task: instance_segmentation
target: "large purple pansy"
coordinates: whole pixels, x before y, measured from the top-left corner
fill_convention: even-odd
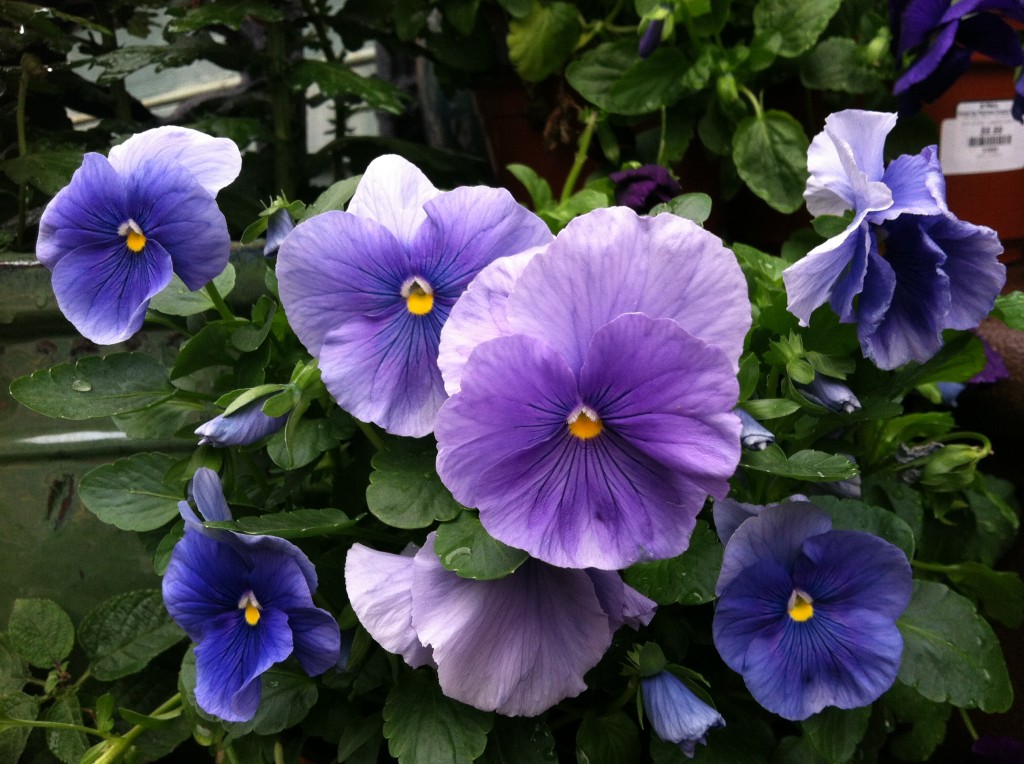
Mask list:
[[[237,176],[241,166],[241,155],[233,142],[180,127],[163,127],[137,134],[110,151],[109,158],[89,152],[67,186],[52,199],[41,216],[36,257],[52,272],[53,289],[60,309],[82,335],[102,345],[124,341],[141,327],[149,301],[169,283],[173,272],[191,289],[196,291],[221,272],[228,262],[230,243],[226,222],[213,197]]]
[[[390,433],[417,437],[430,433],[445,393],[437,361],[439,335],[453,305],[471,280],[489,262],[550,241],[551,235],[543,221],[521,206],[505,190],[467,186],[440,193],[418,169],[400,157],[388,155],[370,163],[346,212],[326,212],[298,225],[279,248],[277,271],[281,296],[293,329],[312,355],[318,358],[325,385],[340,405],[361,420],[374,422]]]

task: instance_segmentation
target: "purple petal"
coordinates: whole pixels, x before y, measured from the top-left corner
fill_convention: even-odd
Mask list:
[[[860,215],[844,232],[815,247],[804,257],[782,272],[788,298],[788,310],[799,319],[801,325],[806,327],[815,309],[829,300],[835,285],[842,280],[844,288],[840,304],[852,304],[853,297],[863,283],[867,252],[872,234]],[[861,263],[860,270],[853,267],[857,263]]]
[[[166,608],[174,620],[195,642],[199,642],[215,617],[226,612],[237,611],[240,596],[248,590],[248,568],[242,556],[228,544],[220,543],[187,526],[185,535],[174,547],[162,583],[163,597]]]
[[[83,245],[63,256],[54,266],[52,287],[61,311],[83,336],[99,344],[113,344],[125,340],[141,328],[149,301],[170,282],[172,271],[171,257],[159,244],[150,240],[142,252],[134,253],[121,240],[113,246],[107,243]]]
[[[590,578],[585,571],[561,570],[530,559],[507,578],[489,581],[466,580],[443,568],[434,552],[432,533],[416,557],[413,587],[413,623],[422,641],[433,648],[442,690],[448,696],[483,710],[493,710],[508,716],[536,716],[566,697],[574,697],[587,688],[582,676],[598,663],[612,641],[607,615],[601,608]]]
[[[199,289],[223,271],[227,264],[230,252],[230,238],[225,219],[211,194],[205,190],[185,167],[176,163],[155,159],[141,163],[125,180],[129,213],[147,237],[146,252],[152,242],[158,243],[171,257],[174,271],[191,291]]]
[[[231,512],[224,495],[221,481],[218,473],[211,469],[204,467],[200,467],[195,472],[189,486],[189,496],[194,502],[204,521],[228,521],[232,520]],[[185,517],[187,523],[189,518]]]
[[[943,15],[950,7],[950,0],[911,0],[899,16],[900,31],[897,50],[899,54],[903,54],[926,41],[933,31],[941,22]]]
[[[432,650],[420,642],[412,622],[413,557],[379,552],[355,543],[348,552],[345,567],[345,583],[350,602],[361,623],[375,640],[388,651],[399,654],[414,668],[425,665],[433,665]]]
[[[897,80],[893,89],[894,95],[900,95],[915,86],[934,76],[937,71],[941,71],[941,65],[952,47],[955,39],[958,25],[954,23],[940,28],[937,33],[931,38],[929,46]],[[947,88],[952,80],[944,83]]]
[[[387,230],[400,242],[407,244],[413,240],[419,228],[426,221],[425,203],[440,193],[417,167],[398,155],[384,155],[373,160],[368,166],[347,208],[351,214],[374,221]]]
[[[786,620],[790,620],[787,614],[787,604],[793,590],[792,578],[780,564],[771,559],[757,559],[739,570],[719,592],[712,626],[714,645],[725,663],[735,671],[745,676],[753,664],[765,659],[757,651],[751,653],[754,642],[759,639],[780,639]]]
[[[590,577],[602,609],[608,616],[610,629],[614,633],[623,623],[634,629],[638,629],[650,623],[657,607],[656,603],[624,583],[617,571],[606,571],[590,569],[586,571]]]
[[[292,652],[292,634],[287,617],[283,612],[271,609],[262,611],[258,623],[252,626],[247,623],[243,611],[237,607],[234,612],[223,613],[212,620],[202,640],[195,648],[196,662],[196,702],[203,710],[226,721],[248,721],[255,715],[260,699],[260,675],[275,664],[286,659]]]
[[[991,13],[982,13],[962,20],[957,35],[958,43],[976,52],[986,56],[1008,67],[1015,67],[1024,63],[1024,55],[1017,32],[1001,17]],[[1024,10],[1018,1],[1007,5],[1014,9],[1019,21],[1024,15]]]
[[[311,676],[316,676],[335,666],[339,661],[341,650],[341,638],[338,623],[331,614],[321,608],[303,608],[292,610],[287,613],[294,644],[294,654],[305,672]]]
[[[436,414],[446,398],[437,359],[439,337],[449,306],[435,299],[433,310],[428,315],[413,315],[401,304],[375,317],[351,317],[328,335],[320,351],[320,366],[324,383],[339,405],[361,420],[376,423],[389,433],[420,438],[433,430]]]
[[[270,215],[268,222],[263,253],[267,257],[276,254],[284,240],[294,229],[295,225],[287,209],[280,208]]]
[[[1006,267],[997,259],[1003,249],[996,232],[988,227],[974,225],[947,215],[932,220],[927,233],[945,255],[944,271],[949,278],[950,309],[945,319],[944,328],[969,329],[976,327],[989,313],[1006,280]]]
[[[413,273],[425,277],[436,293],[457,299],[475,275],[486,265],[498,258],[519,253],[531,248],[548,244],[553,238],[546,224],[531,212],[518,204],[506,190],[481,187],[461,187],[433,198],[423,205],[428,219],[420,228],[409,250]]]
[[[702,491],[720,497],[728,493],[728,481],[736,469],[740,455],[740,422],[732,412],[738,398],[738,383],[728,360],[719,348],[706,345],[668,319],[653,319],[641,314],[627,314],[596,331],[580,375],[580,392],[585,402],[597,412],[606,426],[641,452],[674,471],[681,472]]]
[[[378,223],[344,212],[330,211],[314,217],[298,225],[281,246],[278,257],[277,270],[281,298],[291,326],[310,353],[318,357],[327,334],[350,319],[360,316],[374,316],[405,306],[400,291],[403,283],[412,274],[407,254],[397,239]]]
[[[209,445],[220,448],[236,445],[250,445],[279,430],[286,424],[288,414],[271,418],[262,412],[262,405],[271,396],[266,396],[248,404],[226,416],[221,414],[206,422],[195,430],[195,434],[202,436],[198,445]]]
[[[869,610],[894,621],[901,616],[911,599],[912,587],[911,568],[904,552],[892,544],[866,532],[845,530],[834,530],[807,539],[793,567],[793,583],[812,596],[816,613],[848,612],[854,610]]]
[[[561,353],[572,369],[579,372],[595,331],[623,313],[642,312],[653,318],[670,318],[699,339],[722,349],[735,369],[751,319],[746,283],[734,255],[713,235],[691,221],[670,215],[642,218],[626,208],[597,209],[572,221],[546,250],[529,262],[508,301],[508,320],[516,330],[544,340]]]
[[[507,300],[518,277],[541,248],[534,248],[522,253],[497,259],[488,265],[474,278],[455,304],[441,331],[438,361],[448,396],[459,391],[464,366],[474,348],[484,342],[513,332],[506,315]]]
[[[241,155],[235,143],[227,138],[215,138],[188,128],[173,126],[164,126],[133,135],[123,143],[112,148],[109,153],[110,164],[123,176],[128,177],[148,161],[156,159],[164,166],[174,162],[184,167],[211,196],[215,196],[220,189],[234,181],[241,169]]]
[[[925,148],[918,155],[902,155],[893,160],[886,169],[882,180],[892,189],[893,205],[887,210],[875,213],[871,218],[873,222],[893,219],[902,214],[931,215],[944,213],[947,209],[945,197],[945,180],[938,160],[937,147],[933,145]]]
[[[715,500],[713,504],[713,515],[716,532],[722,544],[726,546],[732,536],[742,523],[748,519],[755,516],[765,509],[765,506],[743,503],[727,498]]]
[[[123,245],[123,239],[118,233],[118,227],[129,218],[124,181],[110,165],[106,158],[96,153],[86,153],[80,168],[73,175],[70,184],[59,191],[46,207],[40,219],[36,253],[39,260],[50,270],[68,253],[82,246],[105,246],[111,249]]]
[[[681,745],[688,756],[692,756],[696,742],[704,743],[706,735],[710,729],[725,726],[725,720],[717,711],[699,698],[679,679],[668,671],[662,671],[641,681],[641,690],[645,712],[659,738],[665,741]]]
[[[831,520],[825,512],[808,502],[785,502],[764,511],[742,523],[732,535],[725,549],[721,571],[716,587],[716,593],[721,595],[737,575],[746,568],[763,560],[771,561],[786,571],[791,571],[804,542],[808,538],[831,530]]]

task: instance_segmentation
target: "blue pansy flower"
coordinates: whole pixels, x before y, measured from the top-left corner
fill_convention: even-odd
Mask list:
[[[704,702],[682,681],[669,671],[664,670],[641,680],[641,693],[645,712],[659,738],[667,742],[676,743],[687,758],[693,758],[697,743],[706,744],[706,736],[710,729],[725,726],[725,721],[716,709]]]
[[[455,302],[472,279],[489,262],[551,241],[550,231],[538,217],[515,202],[507,190],[466,186],[440,193],[417,168],[399,156],[389,155],[375,159],[368,167],[346,211],[329,211],[300,223],[279,248],[277,271],[281,297],[293,329],[311,354],[318,359],[324,383],[339,405],[361,420],[376,423],[390,433],[416,437],[431,433],[437,411],[446,396],[437,362],[439,334]]]
[[[229,257],[230,239],[226,222],[213,197],[237,176],[241,166],[240,152],[230,139],[212,137],[182,127],[162,127],[140,133],[110,150],[109,157],[89,152],[67,186],[49,202],[41,217],[36,257],[52,272],[52,286],[60,309],[82,335],[99,344],[112,344],[128,338],[141,327],[149,301],[169,283],[173,272],[192,290],[198,290],[223,270]]]
[[[994,230],[960,221],[947,210],[944,181],[934,145],[915,156],[903,155],[884,166],[883,155],[885,138],[894,126],[897,115],[849,109],[828,116],[824,131],[813,139],[808,154],[809,178],[804,196],[812,215],[853,215],[845,229],[815,248],[783,273],[790,311],[806,326],[814,309],[827,302],[843,323],[856,323],[861,349],[879,368],[892,369],[911,361],[925,362],[941,348],[943,329],[972,329],[988,314],[1005,280],[1005,267],[997,259],[1003,249]]]
[[[861,531],[833,530],[829,515],[807,502],[787,502],[767,508],[742,522],[727,541],[716,592],[719,597],[713,622],[713,640],[726,665],[741,674],[754,699],[768,710],[790,720],[803,720],[829,706],[848,709],[871,704],[895,682],[904,645],[896,621],[910,602],[912,583],[910,564],[901,549],[875,536]]]
[[[241,534],[204,528],[187,501],[179,503],[179,510],[185,521],[185,533],[174,549],[163,580],[163,599],[168,612],[196,644],[196,702],[204,711],[227,721],[247,721],[255,716],[261,697],[261,675],[272,666],[294,655],[307,674],[317,675],[338,664],[340,652],[339,626],[331,614],[313,605],[312,596],[318,585],[315,571],[307,556],[292,543],[277,537]],[[201,516],[208,521],[226,521],[232,519],[216,472],[200,467],[193,479],[189,490]]]
[[[896,57],[915,56],[913,61],[895,83],[893,92],[898,96],[901,112],[914,113],[922,103],[935,101],[968,69],[973,53],[979,53],[1010,68],[1024,64],[1024,55],[1019,38],[1011,22],[1024,22],[1024,3],[1016,0],[890,0],[890,14],[894,35]],[[1024,76],[1017,78],[1012,109],[1013,117],[1020,122],[1024,113]]]
[[[225,447],[239,445],[249,445],[281,429],[287,421],[288,414],[272,417],[263,412],[262,406],[270,396],[268,395],[251,402],[228,414],[221,414],[206,422],[195,430],[195,434],[202,436],[198,445],[210,445],[216,447]]]

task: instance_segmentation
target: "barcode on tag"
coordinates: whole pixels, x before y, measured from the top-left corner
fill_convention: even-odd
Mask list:
[[[992,101],[965,101],[957,105],[955,118],[943,120],[941,126],[939,153],[942,170],[946,175],[973,174],[1018,170],[1024,168],[1024,126],[1013,120],[1011,113],[1012,100]]]

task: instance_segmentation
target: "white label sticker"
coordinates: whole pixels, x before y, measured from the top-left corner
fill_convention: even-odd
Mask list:
[[[943,120],[941,126],[939,155],[943,172],[947,175],[975,174],[1016,170],[1024,168],[1024,126],[1013,119],[1011,114],[1012,100],[1007,100],[961,102],[957,105],[955,118]]]

